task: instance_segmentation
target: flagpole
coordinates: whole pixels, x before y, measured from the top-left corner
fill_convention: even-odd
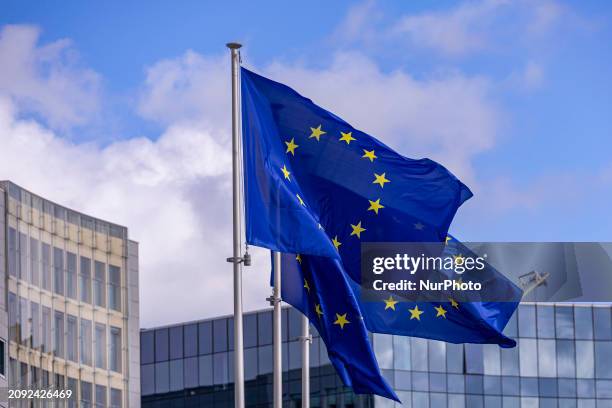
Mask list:
[[[302,344],[302,408],[310,408],[310,381],[309,374],[310,376],[309,363],[309,349],[312,338],[309,332],[309,320],[305,314],[302,318],[302,338],[301,336]]]
[[[282,349],[281,326],[281,252],[273,252],[274,266],[274,286],[271,301],[274,307],[273,312],[273,364],[274,368],[273,373],[273,408],[282,408]]]
[[[241,263],[243,260],[241,252],[241,202],[240,179],[240,95],[239,91],[240,59],[239,50],[242,44],[236,43],[229,43],[225,45],[231,50],[232,109],[232,171],[233,193],[233,257],[227,260],[233,264],[234,330],[234,408],[244,408],[245,404],[244,385],[244,367],[243,334],[242,287]]]

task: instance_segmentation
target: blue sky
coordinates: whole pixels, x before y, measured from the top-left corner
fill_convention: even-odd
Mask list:
[[[537,241],[610,240],[612,189],[612,57],[612,5],[606,1],[525,1],[488,0],[463,2],[315,1],[298,3],[237,1],[231,2],[86,2],[39,3],[4,1],[0,18],[0,138],[5,147],[0,155],[0,178],[10,178],[53,199],[128,225],[141,243],[144,268],[143,302],[151,302],[166,292],[165,271],[175,267],[190,272],[172,283],[174,292],[189,287],[189,278],[203,274],[202,259],[217,268],[225,267],[215,257],[230,246],[210,242],[210,235],[229,238],[227,209],[229,99],[226,41],[238,40],[244,43],[243,58],[245,65],[292,86],[361,129],[379,137],[408,157],[430,156],[448,166],[474,190],[476,196],[461,208],[451,231],[464,240]],[[143,316],[144,322],[159,323],[203,316],[201,311],[228,312],[231,304],[215,307],[227,293],[222,291],[208,300],[178,301],[175,311],[154,310]],[[259,256],[263,263],[253,284],[265,292],[266,255]],[[172,218],[175,244],[168,247],[158,236],[168,230]],[[104,183],[94,188],[92,183],[114,177],[122,177],[122,183]],[[180,261],[165,260],[155,254],[172,252]],[[22,162],[42,166],[46,170],[21,167]],[[259,292],[249,305],[262,306]],[[218,278],[218,286],[226,285],[224,278]]]

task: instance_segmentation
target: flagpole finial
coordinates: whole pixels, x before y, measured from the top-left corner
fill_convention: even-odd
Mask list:
[[[235,42],[230,42],[226,44],[227,48],[232,49],[240,49],[242,46],[242,44]]]

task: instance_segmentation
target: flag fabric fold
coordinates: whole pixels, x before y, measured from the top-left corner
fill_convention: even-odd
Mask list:
[[[358,392],[373,393],[394,399],[398,399],[381,375],[368,338],[368,331],[426,337],[458,342],[490,342],[509,345],[513,342],[500,333],[516,305],[485,304],[465,306],[451,316],[452,303],[438,306],[449,312],[445,317],[447,326],[425,323],[422,313],[434,313],[435,305],[406,305],[394,318],[382,304],[361,301],[359,295],[361,242],[444,242],[449,226],[459,206],[472,195],[469,189],[443,166],[429,159],[409,159],[395,152],[372,136],[358,130],[285,85],[273,81],[241,68],[242,122],[245,192],[246,238],[248,243],[283,253],[282,282],[283,299],[303,312],[317,328],[327,346],[330,358],[344,382]]]

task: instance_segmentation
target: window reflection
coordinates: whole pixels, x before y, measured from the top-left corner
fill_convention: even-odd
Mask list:
[[[594,372],[594,358],[593,351],[594,347],[592,341],[576,341],[576,358],[577,378],[593,378]]]
[[[380,368],[387,369],[393,369],[393,340],[392,336],[388,335],[380,334],[374,334],[374,349]]]
[[[532,305],[522,305],[517,310],[518,314],[519,332],[519,336],[524,337],[536,337],[536,330],[535,307]]]
[[[574,337],[574,320],[573,307],[562,306],[558,306],[555,308],[556,312],[555,320],[556,322],[556,337],[562,339],[570,339]]]

